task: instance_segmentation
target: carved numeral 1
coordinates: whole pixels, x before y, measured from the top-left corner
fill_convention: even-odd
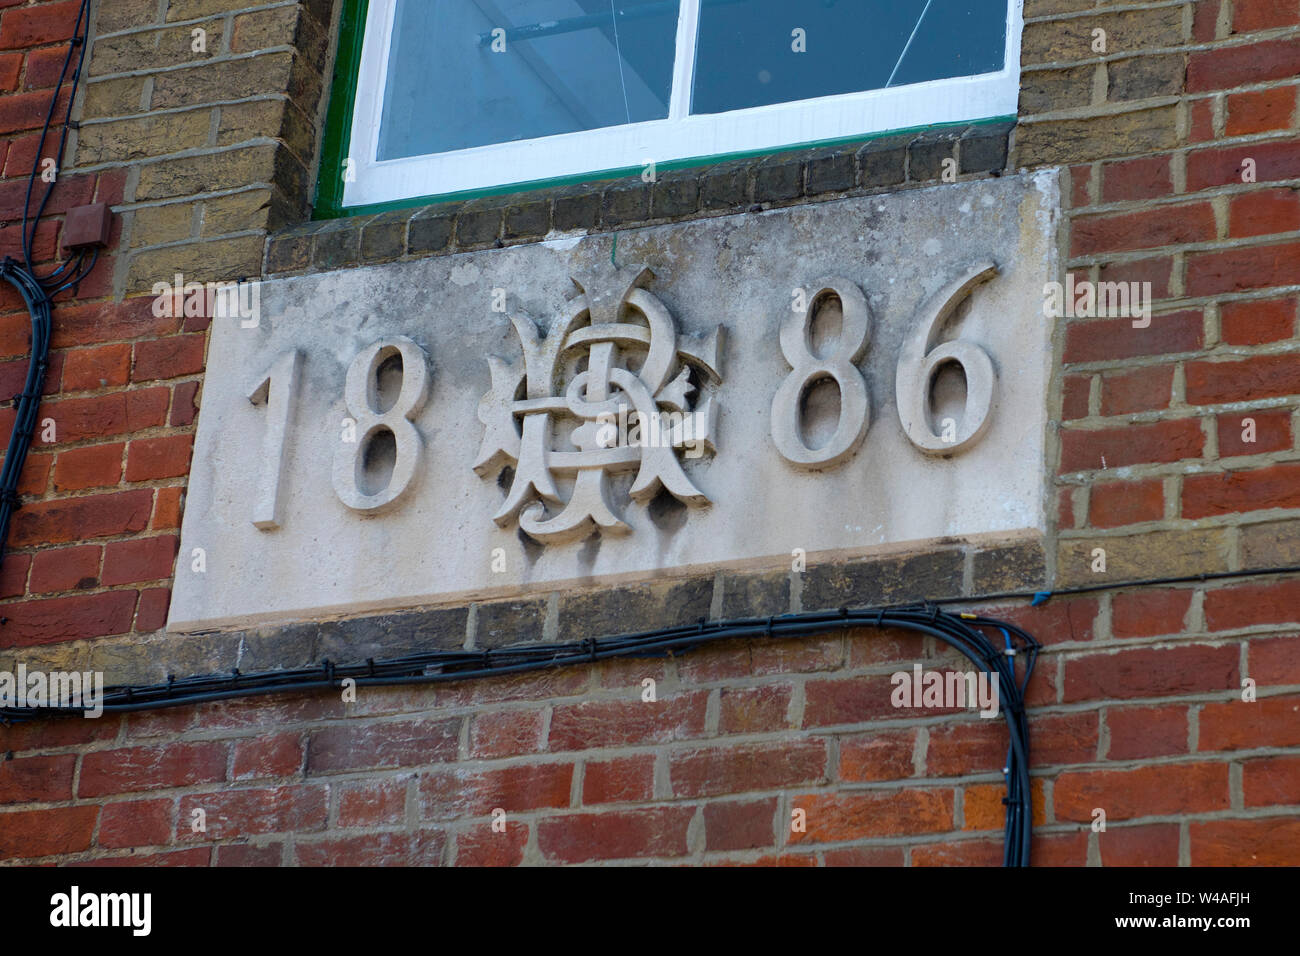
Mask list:
[[[254,499],[252,523],[260,530],[267,531],[280,528],[283,514],[284,483],[282,478],[293,399],[298,392],[302,355],[294,349],[277,357],[270,370],[249,393],[249,399],[255,405],[267,405],[267,423],[263,439],[262,469],[259,473],[257,491]]]

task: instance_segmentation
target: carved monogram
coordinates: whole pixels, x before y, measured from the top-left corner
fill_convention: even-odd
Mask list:
[[[523,349],[522,363],[488,356],[492,389],[481,400],[478,414],[486,429],[474,470],[483,478],[493,477],[507,465],[514,469],[509,489],[493,520],[503,528],[514,525],[543,544],[580,540],[594,533],[623,534],[632,529],[616,512],[609,478],[614,472],[637,470],[628,496],[646,503],[662,490],[690,507],[708,505],[708,499],[685,474],[679,457],[712,451],[717,415],[713,391],[720,382],[721,327],[702,337],[679,337],[668,309],[644,287],[653,274],[646,266],[635,266],[573,276],[578,293],[545,332],[526,314],[509,315]],[[572,489],[565,501],[557,475]],[[637,372],[629,370],[628,359],[639,360]],[[572,427],[565,437],[558,429]]]

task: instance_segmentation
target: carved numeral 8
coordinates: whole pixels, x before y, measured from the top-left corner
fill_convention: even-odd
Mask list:
[[[425,353],[414,341],[401,336],[369,345],[357,355],[347,371],[344,396],[348,413],[355,421],[355,442],[341,441],[336,450],[332,475],[335,492],[346,507],[364,513],[378,513],[395,504],[412,484],[422,454],[423,440],[411,420],[419,413],[427,397],[429,378]],[[390,478],[385,488],[371,494],[362,489],[367,456],[377,434],[390,431],[395,441],[396,453]],[[379,371],[382,365],[395,356],[401,356],[402,384],[395,402],[385,411],[379,411]]]
[[[793,464],[805,467],[824,467],[833,465],[854,453],[865,436],[869,422],[870,408],[865,379],[854,364],[865,353],[870,337],[870,317],[866,298],[854,283],[844,278],[827,277],[812,285],[806,309],[801,313],[792,313],[783,321],[780,331],[780,344],[792,371],[777,390],[772,403],[771,436],[780,454]],[[802,438],[801,417],[804,397],[812,386],[826,378],[834,379],[839,391],[840,411],[834,434],[821,448],[810,449]],[[841,330],[833,351],[824,359],[814,354],[811,341],[812,324],[820,302],[829,295],[837,296],[842,306]]]

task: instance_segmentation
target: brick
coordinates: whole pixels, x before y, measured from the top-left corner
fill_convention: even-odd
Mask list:
[[[1242,786],[1245,806],[1250,807],[1285,806],[1300,803],[1300,756],[1283,756],[1243,762]]]
[[[98,806],[75,806],[48,809],[0,813],[0,847],[4,847],[4,857],[9,860],[49,856],[79,852],[89,848],[99,810]]]
[[[826,779],[827,754],[825,742],[816,738],[772,744],[751,744],[676,752],[669,759],[672,792],[679,797],[696,797],[729,794],[821,782]]]
[[[1125,415],[1139,412],[1161,410],[1170,406],[1174,371],[1174,365],[1158,365],[1129,370],[1104,373],[1102,377],[1101,400],[1101,415],[1106,416]]]
[[[790,833],[788,839],[791,844],[840,842],[878,837],[938,833],[950,830],[954,824],[954,796],[950,789],[907,789],[886,791],[842,791],[835,793],[796,795],[791,800],[791,808],[805,810],[807,831]]]
[[[246,844],[228,844],[217,848],[217,866],[230,867],[276,867],[281,864],[283,855],[283,843],[272,843],[264,846],[254,846]],[[202,848],[183,852],[203,852]]]
[[[6,606],[7,623],[4,635],[10,646],[29,646],[121,634],[130,632],[136,601],[136,591],[118,591],[95,594],[27,601]]]
[[[1300,224],[1300,193],[1292,189],[1266,189],[1232,197],[1229,207],[1229,234],[1234,237],[1249,237],[1294,231]]]
[[[407,788],[405,779],[385,779],[350,782],[341,786],[339,800],[338,825],[342,827],[368,827],[399,824],[403,822]]]
[[[1295,637],[1283,637],[1269,640],[1252,640],[1249,645],[1249,673],[1260,685],[1283,685],[1300,684],[1300,648]]]
[[[1103,263],[1099,269],[1099,282],[1105,283],[1126,282],[1150,283],[1150,296],[1152,301],[1169,297],[1169,287],[1173,269],[1173,258],[1166,256],[1119,262]],[[1174,313],[1179,316],[1185,313]]]
[[[392,768],[442,762],[455,759],[461,722],[459,718],[441,719],[424,718],[415,720],[326,726],[311,733],[308,744],[307,771],[311,774],[368,768]]]
[[[163,424],[170,395],[167,388],[156,388],[65,400],[43,403],[39,413],[41,418],[50,417],[55,420],[57,441],[62,444],[86,439],[100,441],[109,437]]]
[[[281,787],[258,789],[228,789],[211,793],[185,795],[181,799],[178,816],[177,840],[201,840],[205,842],[269,833],[304,833],[324,830],[327,817],[327,787],[314,785],[294,785]],[[193,809],[205,810],[207,833],[193,834],[190,828]],[[374,842],[374,836],[366,836],[366,840]]]
[[[36,802],[70,801],[73,795],[73,775],[77,755],[41,756],[13,758],[11,754],[5,754],[6,759],[0,760],[0,803],[6,805]]]
[[[1272,508],[1300,508],[1300,463],[1291,462],[1257,469],[1211,474],[1188,475],[1184,480],[1182,514],[1186,519]]]
[[[267,777],[281,777],[296,774],[302,766],[304,753],[301,736],[296,733],[283,733],[236,741],[233,745],[234,749],[231,780],[246,780]]]
[[[931,727],[924,768],[929,775],[959,776],[978,771],[1000,771],[1005,762],[1008,744],[1008,733],[1003,719],[980,719],[976,721]],[[1082,712],[1063,715],[1036,715],[1031,719],[1034,768],[1091,761],[1095,757],[1098,737],[1098,719],[1096,713]]]
[[[839,738],[839,778],[844,781],[865,782],[898,779],[915,776],[913,759],[916,737],[915,730],[900,731],[880,731],[868,734],[843,736]]]
[[[1271,583],[1249,583],[1211,589],[1206,592],[1204,609],[1207,627],[1213,631],[1293,621],[1296,603],[1300,598],[1300,579],[1282,579]]]
[[[1224,702],[1207,704],[1201,710],[1199,720],[1198,748],[1202,751],[1243,750],[1271,747],[1300,747],[1300,697],[1288,696],[1264,698],[1249,703],[1238,698]]]
[[[1040,606],[998,607],[986,610],[985,614],[1016,625],[1029,632],[1046,645],[1063,642],[1091,641],[1095,635],[1095,623],[1099,609],[1099,602],[1094,597],[1063,597],[1059,596]]]
[[[1186,705],[1171,706],[1107,708],[1106,721],[1110,736],[1110,742],[1106,757],[1112,760],[1137,760],[1186,754],[1189,748],[1188,714]]]
[[[64,392],[91,390],[128,384],[130,370],[131,345],[117,344],[96,348],[80,349],[69,352],[65,361],[62,386]]]
[[[1181,633],[1194,593],[1189,589],[1169,589],[1143,588],[1136,590],[1116,593],[1112,598],[1111,619],[1112,634],[1119,638],[1143,637]]]
[[[572,763],[548,763],[543,764],[519,765],[480,771],[459,767],[424,775],[420,787],[425,817],[486,816],[499,807],[511,814],[542,808],[569,807],[574,767]]]
[[[97,841],[98,846],[109,848],[156,846],[168,844],[174,826],[172,821],[173,803],[171,799],[120,802],[105,804],[102,812]]]
[[[954,842],[927,843],[913,848],[910,865],[918,867],[951,866],[970,867],[991,867],[1003,865],[1003,844],[999,841],[968,839]]]
[[[102,583],[106,586],[161,580],[171,580],[179,539],[172,534],[110,543],[105,547]]]
[[[1089,417],[1089,402],[1091,383],[1091,376],[1083,375],[1068,375],[1063,378],[1062,420],[1071,420]]]
[[[777,807],[776,797],[753,801],[725,801],[706,804],[704,808],[705,836],[705,851],[731,851],[770,847],[775,846],[775,832],[774,819]]]
[[[1095,484],[1090,487],[1088,520],[1091,527],[1108,528],[1162,519],[1164,511],[1163,481],[1156,480]]]
[[[1227,345],[1258,345],[1292,338],[1296,332],[1296,301],[1293,297],[1283,299],[1240,301],[1223,303],[1220,308],[1221,338]]]
[[[1170,462],[1202,457],[1204,449],[1204,436],[1198,419],[1190,418],[1142,424],[1133,424],[1118,428],[1063,430],[1061,436],[1061,472],[1118,468],[1136,464]]]
[[[150,526],[153,530],[179,530],[184,496],[184,489],[179,487],[158,489],[152,519]]]
[[[1188,137],[1190,143],[1202,143],[1215,139],[1213,98],[1207,97],[1191,101]]]
[[[850,847],[839,849],[828,849],[823,852],[824,865],[828,867],[846,866],[861,867],[881,867],[886,866],[899,867],[903,866],[903,853],[901,847]]]
[[[1068,165],[1100,159],[1153,153],[1173,149],[1179,145],[1177,110],[1171,105],[1131,111],[1049,121],[1022,122],[1016,132],[1014,165],[1028,167],[1043,165]]]
[[[0,598],[15,597],[21,596],[26,592],[28,574],[33,560],[30,554],[5,554],[3,563],[0,567]]]
[[[1270,817],[1250,820],[1219,820],[1189,824],[1191,866],[1226,866],[1230,865],[1277,866],[1290,866],[1300,853],[1300,821],[1285,818]]]
[[[1186,163],[1186,188],[1189,192],[1226,185],[1239,185],[1245,182],[1246,158],[1254,161],[1254,182],[1262,183],[1290,179],[1300,176],[1300,144],[1288,142],[1261,142],[1195,150],[1188,153]]]
[[[1152,317],[1148,328],[1133,328],[1133,318],[1099,319],[1070,322],[1066,327],[1065,363],[1093,362],[1196,351],[1203,346],[1203,319],[1199,310],[1185,310]]]
[[[1219,458],[1267,453],[1285,450],[1292,448],[1291,411],[1286,409],[1239,412],[1221,415],[1217,419]],[[1246,441],[1246,437],[1252,437],[1252,441]]]
[[[480,825],[457,835],[457,852],[455,866],[491,867],[518,866],[523,862],[524,851],[529,835],[529,827],[525,824],[507,821],[504,832],[497,831],[490,825]]]
[[[1224,763],[1193,763],[1189,764],[1165,764],[1128,770],[1066,771],[1058,776],[1053,792],[1055,817],[1059,820],[1091,822],[1094,808],[1104,808],[1108,820],[1122,820],[1150,816],[1207,812],[1227,809],[1230,805],[1228,786],[1228,765]]]
[[[1102,201],[1107,203],[1155,198],[1172,195],[1173,189],[1169,155],[1159,155],[1106,163],[1102,166]]]
[[[537,825],[537,844],[544,857],[562,863],[580,863],[598,860],[628,859],[646,857],[681,857],[687,854],[686,832],[695,812],[695,808],[674,806],[591,814],[573,814],[541,820]]]
[[[192,425],[197,417],[198,405],[199,382],[184,382],[175,386],[173,390],[174,395],[169,423],[173,427],[182,427]]]
[[[1195,52],[1189,54],[1186,83],[1186,90],[1191,93],[1227,89],[1281,79],[1287,79],[1300,74],[1300,46],[1295,43],[1293,38],[1280,38]]]
[[[0,20],[0,49],[27,49],[43,44],[69,40],[72,36],[80,4],[75,0],[66,0],[59,3],[45,3],[40,6],[6,10]]]
[[[1087,700],[1118,700],[1220,691],[1239,687],[1238,646],[1185,645],[1167,648],[1144,648],[1067,659],[1065,663],[1064,699],[1066,703]]]
[[[29,587],[31,594],[52,593],[76,589],[87,589],[96,587],[99,582],[101,549],[97,544],[39,551],[32,559],[32,571]]]
[[[1232,33],[1243,34],[1269,29],[1295,25],[1300,22],[1300,7],[1295,0],[1234,0],[1232,12]]]
[[[599,761],[588,761],[584,767],[582,801],[584,805],[615,802],[632,802],[647,801],[653,798],[655,757],[652,753]]]
[[[1107,98],[1111,102],[1123,102],[1177,95],[1183,92],[1182,88],[1185,71],[1185,56],[1180,53],[1162,54],[1144,53],[1136,57],[1111,61],[1107,64],[1108,78]]]
[[[963,791],[963,830],[1001,830],[1005,827],[1006,809],[1003,801],[1007,795],[1005,785],[1000,784],[978,784],[965,787]],[[1046,822],[1045,795],[1041,780],[1032,780],[1031,785],[1031,799],[1033,823],[1038,826]]]
[[[755,733],[787,729],[786,715],[792,693],[791,685],[765,685],[760,687],[736,688],[724,688],[720,694],[719,732],[724,734],[737,733]]]
[[[1207,404],[1236,401],[1244,395],[1256,399],[1300,394],[1300,365],[1294,354],[1256,356],[1236,361],[1218,362],[1203,361],[1187,363],[1186,368],[1186,386],[1187,402],[1194,404]]]
[[[549,739],[549,749],[554,752],[688,739],[703,735],[707,692],[688,692],[660,698],[657,702],[647,703],[639,699],[590,701],[556,706],[553,711]]]
[[[170,588],[151,588],[141,591],[137,613],[135,630],[140,633],[147,633],[162,629],[166,623],[170,599]]]
[[[876,719],[901,718],[915,715],[908,709],[894,707],[890,699],[894,685],[886,674],[881,676],[831,680],[809,680],[805,686],[806,699],[804,717],[804,727],[833,726],[843,724],[857,724]],[[927,710],[929,714],[956,713],[956,709],[933,709]]]
[[[91,752],[83,757],[77,796],[91,798],[112,794],[191,786],[222,781],[225,777],[227,746],[225,742],[179,743]]]
[[[539,752],[542,748],[544,716],[541,710],[484,712],[473,717],[470,726],[470,756],[476,758],[502,757]]]
[[[1227,97],[1227,116],[1225,132],[1229,136],[1247,135],[1291,128],[1296,109],[1296,87],[1288,86],[1273,89],[1232,94]]]
[[[140,342],[136,344],[132,380],[136,382],[173,378],[182,375],[196,374],[203,371],[205,339],[203,333]]]
[[[1176,823],[1139,826],[1111,827],[1099,835],[1098,843],[1102,866],[1178,866],[1179,856],[1180,828]]]
[[[1093,255],[1100,253],[1143,249],[1213,240],[1217,234],[1211,203],[1203,202],[1161,205],[1140,212],[1076,217],[1072,223],[1071,254],[1076,256]]]
[[[129,443],[125,476],[127,481],[143,481],[187,476],[189,470],[190,456],[193,443],[193,435],[178,435],[165,437],[135,440]]]

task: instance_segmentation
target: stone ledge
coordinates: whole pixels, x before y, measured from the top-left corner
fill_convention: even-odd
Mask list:
[[[162,634],[146,641],[130,636],[8,650],[0,655],[0,670],[14,670],[19,661],[44,670],[103,670],[106,685],[149,684],[177,677],[240,671],[244,673],[314,666],[324,662],[353,663],[435,650],[486,649],[540,642],[566,642],[712,620],[775,616],[791,612],[892,605],[1013,590],[1037,591],[1046,585],[1041,542],[1024,542],[1003,546],[950,545],[934,550],[827,564],[810,563],[806,571],[723,571],[714,574],[655,579],[623,586],[545,593],[462,606],[403,610],[324,622],[312,621],[234,631]],[[558,622],[555,634],[544,633],[552,601]]]
[[[593,233],[815,201],[861,195],[940,182],[944,158],[956,159],[959,180],[999,175],[1006,170],[1012,121],[878,137],[863,144],[796,150],[771,155],[664,172],[651,184],[634,177],[568,186],[307,223],[267,237],[263,275],[274,276],[318,272],[397,260],[538,241],[557,234]]]

